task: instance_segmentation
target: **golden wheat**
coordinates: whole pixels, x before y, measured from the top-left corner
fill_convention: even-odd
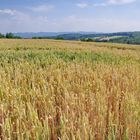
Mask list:
[[[102,140],[106,139],[113,140],[140,140],[140,46],[134,46],[100,43],[86,43],[67,41],[41,40],[4,40],[0,40],[0,139],[21,140],[55,140],[59,139],[64,140]]]

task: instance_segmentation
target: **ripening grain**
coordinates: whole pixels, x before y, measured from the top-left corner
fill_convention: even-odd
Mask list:
[[[64,140],[132,140],[140,140],[140,46],[124,45],[99,43],[86,43],[67,41],[41,40],[0,40],[0,138],[4,140],[55,140],[59,139]]]

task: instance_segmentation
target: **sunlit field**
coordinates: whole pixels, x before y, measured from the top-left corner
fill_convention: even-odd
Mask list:
[[[90,43],[75,41],[38,40],[23,39],[21,40],[10,40],[2,39],[0,42],[0,139],[5,140],[86,140],[140,140],[140,46],[103,43]]]

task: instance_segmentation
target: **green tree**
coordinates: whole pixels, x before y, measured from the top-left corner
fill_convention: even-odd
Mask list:
[[[12,33],[7,33],[6,36],[6,38],[14,38],[14,34]]]

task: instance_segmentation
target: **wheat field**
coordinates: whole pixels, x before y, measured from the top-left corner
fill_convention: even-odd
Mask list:
[[[24,39],[18,40],[2,39],[0,42],[0,139],[3,140],[140,140],[140,46],[102,43],[90,43],[75,41],[38,40]]]

